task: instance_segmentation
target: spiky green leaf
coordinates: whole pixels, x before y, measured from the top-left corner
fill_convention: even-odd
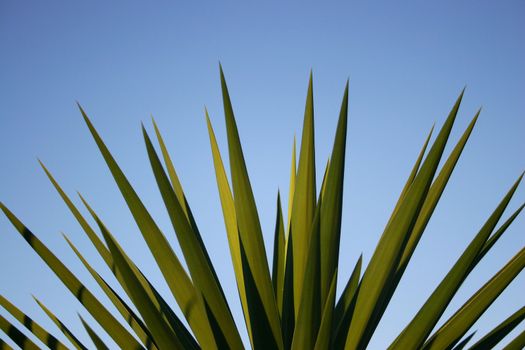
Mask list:
[[[525,306],[514,313],[508,317],[502,322],[483,337],[474,344],[469,350],[479,350],[492,349],[496,345],[514,329],[518,325],[525,319]]]
[[[153,255],[171,291],[199,341],[205,344],[213,344],[212,336],[204,305],[200,300],[200,297],[194,287],[191,280],[173,251],[166,238],[149,213],[111,154],[81,106],[79,104],[79,109],[102,155],[134,218],[136,223]]]
[[[14,317],[18,321],[24,325],[36,337],[45,344],[51,349],[60,350],[66,350],[67,348],[63,343],[41,326],[29,316],[25,314],[18,308],[5,298],[4,296],[0,295],[0,305]]]
[[[311,227],[312,231],[310,235],[311,239],[308,249],[307,262],[302,288],[301,301],[298,315],[296,319],[295,328],[292,344],[292,349],[296,350],[303,349],[312,349],[315,345],[316,338],[321,320],[322,305],[320,301],[320,228],[320,209],[322,205],[322,200],[319,201],[315,214],[314,219]]]
[[[273,253],[272,274],[272,280],[275,296],[279,310],[279,314],[282,318],[282,308],[284,285],[284,281],[285,259],[286,255],[285,248],[285,230],[283,220],[283,216],[280,197],[280,193],[278,193],[277,200],[277,208],[275,228]]]
[[[141,348],[140,344],[136,340],[97,299],[78,279],[34,234],[6,207],[0,202],[0,207],[11,222],[26,241],[53,271],[70,291],[73,294],[115,341],[118,345],[125,348],[136,349]]]
[[[143,133],[150,162],[161,194],[188,266],[195,287],[201,292],[211,312],[207,317],[214,317],[219,329],[215,329],[214,333],[219,331],[223,334],[219,337],[226,339],[228,346],[233,349],[239,349],[243,347],[240,337],[216,274],[196,225],[192,225],[187,216],[192,212],[185,212],[174,191],[155,151],[149,137],[143,127]],[[217,347],[226,346],[219,344],[216,338]]]
[[[152,302],[147,293],[140,283],[135,273],[131,268],[122,253],[122,249],[118,243],[105,231],[103,231],[104,238],[111,252],[116,265],[122,275],[130,293],[130,297],[142,316],[156,343],[160,349],[184,349],[182,343],[176,333],[167,325],[159,312]]]
[[[109,349],[98,335],[89,325],[79,313],[78,315],[82,324],[86,330],[86,331],[93,342],[97,350],[107,350]]]
[[[524,330],[509,343],[502,349],[504,350],[522,350],[525,346],[525,330]]]
[[[342,215],[344,172],[346,148],[347,121],[348,107],[348,80],[345,89],[338,122],[334,144],[329,164],[329,168],[324,183],[320,223],[320,289],[320,304],[324,305],[329,292],[330,285],[335,271],[337,267],[339,255],[339,247]]]
[[[380,240],[363,276],[355,308],[355,316],[351,323],[345,348],[352,350],[365,346],[369,338],[364,336],[369,322],[373,317],[373,313],[383,290],[388,282],[398,262],[405,243],[407,234],[411,231],[418,215],[440,160],[458,111],[463,95],[463,91],[457,100],[411,186],[400,204],[399,209],[386,227]]]
[[[448,273],[422,307],[390,347],[392,349],[403,349],[421,346],[432,330],[445,310],[447,306],[471,270],[472,265],[503,213],[509,202],[516,190],[522,177],[520,176],[490,216],[477,234]]]
[[[237,217],[237,224],[241,243],[246,255],[246,261],[253,277],[257,295],[255,297],[260,299],[263,307],[262,314],[256,316],[261,325],[255,324],[255,318],[251,317],[252,329],[259,327],[259,331],[270,328],[271,332],[267,337],[273,337],[278,348],[282,350],[283,344],[280,323],[279,314],[273,290],[259,218],[244,158],[231,102],[223,72],[221,67],[220,72],[229,151],[230,168],[233,188],[235,210]],[[247,296],[248,302],[255,299]],[[269,322],[269,327],[261,323]]]
[[[522,248],[516,255],[481,288],[460,308],[447,320],[443,326],[439,328],[429,340],[425,344],[424,349],[429,350],[445,348],[465,334],[468,330],[503,291],[525,266],[525,248]]]
[[[98,284],[132,329],[148,350],[157,348],[151,335],[145,324],[143,322],[135,313],[110,286],[91,266],[72,242],[64,233],[63,235],[66,241],[82,263],[86,268]]]
[[[293,289],[295,310],[295,318],[299,317],[298,316],[301,299],[302,288],[307,261],[306,260],[310,238],[311,228],[314,216],[316,205],[316,186],[315,163],[314,128],[313,82],[312,73],[310,73],[305,110],[298,168],[295,182],[294,197],[292,206],[291,231],[294,236],[293,257],[293,272],[294,285]]]
[[[50,310],[39,300],[33,296],[33,298],[37,303],[40,307],[62,332],[68,339],[73,345],[76,349],[81,350],[87,350],[87,347],[83,345],[83,344],[63,322]]]
[[[337,277],[337,270],[336,270],[332,279],[329,292],[322,312],[321,321],[319,328],[315,345],[314,350],[329,350],[332,338],[333,309],[334,308],[336,287]]]
[[[22,332],[14,325],[12,324],[0,314],[0,330],[1,330],[18,345],[21,349],[26,350],[38,350],[39,348],[35,343]],[[7,348],[7,344],[3,343],[2,346]]]

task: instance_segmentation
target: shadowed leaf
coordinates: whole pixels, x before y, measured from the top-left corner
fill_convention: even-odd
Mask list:
[[[82,318],[79,313],[79,315],[78,315],[86,331],[93,342],[93,343],[97,349],[98,350],[105,350],[109,349],[102,340],[96,333],[83,318]]]
[[[335,301],[335,297],[337,276],[337,270],[336,270],[332,279],[328,296],[322,312],[321,321],[319,328],[315,345],[314,350],[318,350],[329,349],[331,342],[333,315],[333,310]]]
[[[311,241],[308,248],[307,263],[302,287],[301,302],[298,315],[295,322],[295,329],[291,348],[296,350],[305,349],[312,349],[315,345],[316,338],[321,320],[322,305],[320,301],[320,209],[322,205],[322,200],[320,200],[315,213],[314,220],[311,227],[312,231],[310,235]]]
[[[64,233],[63,236],[76,255],[108,297],[135,333],[145,346],[148,349],[155,349],[157,348],[149,331],[146,326],[138,316],[94,269],[91,266],[85,259],[67,236]]]
[[[355,304],[359,290],[359,284],[361,275],[362,261],[362,254],[361,254],[352,272],[339,300],[336,305],[333,316],[333,326],[332,347],[335,349],[343,349],[345,343],[355,307]]]
[[[130,210],[134,218],[170,289],[198,340],[203,344],[213,344],[212,336],[204,307],[189,277],[176,256],[164,235],[160,230],[105,145],[81,106],[78,106],[88,127]]]
[[[6,310],[18,321],[26,327],[36,337],[49,348],[52,350],[64,350],[68,348],[55,337],[46,330],[36,322],[32,318],[25,314],[19,309],[4,297],[5,296],[0,295],[0,305]]]
[[[306,102],[300,151],[298,168],[295,182],[294,197],[292,206],[291,227],[291,231],[294,236],[293,255],[293,267],[294,271],[293,275],[294,283],[293,291],[294,295],[295,317],[297,319],[299,311],[304,276],[312,223],[316,206],[316,186],[315,163],[314,128],[313,84],[312,72],[310,73]]]
[[[250,339],[253,345],[252,329],[250,321],[250,315],[248,309],[243,270],[240,249],[240,241],[234,202],[232,194],[216,139],[207,110],[205,110],[207,125],[215,170],[216,180],[220,198],[231,257],[236,279],[237,287],[243,310],[245,321]]]
[[[134,272],[130,267],[121,252],[122,250],[118,244],[106,231],[102,232],[114,259],[116,266],[119,269],[130,292],[130,297],[142,316],[156,343],[160,349],[183,349],[183,346],[178,336],[173,331],[164,321],[161,315],[151,301]]]
[[[34,299],[41,308],[46,314],[55,324],[63,333],[73,345],[76,349],[81,350],[87,350],[87,346],[86,348],[71,331],[65,324],[40,301],[35,297],[33,296]]]
[[[116,342],[119,346],[129,349],[137,349],[142,347],[136,340],[97,299],[75,276],[31,231],[8,209],[0,202],[0,207],[11,222],[26,241],[53,271],[70,291],[81,303]]]
[[[432,330],[445,310],[451,300],[471,270],[472,264],[481,250],[503,213],[514,193],[522,178],[521,175],[505,196],[477,234],[448,273],[409,324],[397,338],[391,346],[391,349],[403,349],[421,346]]]
[[[283,344],[280,326],[279,314],[272,286],[271,280],[262,233],[256,206],[242,150],[237,127],[224,75],[221,67],[220,71],[224,110],[226,123],[228,143],[230,166],[234,197],[234,202],[240,241],[245,251],[247,266],[243,265],[243,269],[249,268],[250,272],[253,277],[258,296],[251,300],[261,300],[263,309],[259,315],[253,314],[250,319],[252,330],[259,327],[259,331],[270,328],[271,332],[267,337],[273,337],[278,348],[282,350]],[[253,316],[257,316],[259,324],[255,324],[255,320]],[[269,327],[261,324],[269,321]],[[247,301],[250,302],[250,296],[247,296]]]
[[[285,255],[285,233],[280,195],[278,192],[277,203],[277,209],[274,240],[274,242],[272,272],[272,280],[275,296],[279,310],[279,314],[282,318],[282,308],[284,285]]]
[[[525,306],[514,313],[507,318],[473,345],[473,346],[468,349],[473,350],[479,350],[492,349],[496,345],[504,338],[518,325],[525,319]]]
[[[229,347],[234,349],[243,347],[241,339],[233,320],[230,310],[212,264],[207,253],[196,225],[192,225],[188,219],[192,215],[188,208],[185,212],[174,191],[155,151],[148,135],[143,126],[143,133],[149,158],[161,194],[188,266],[194,285],[202,294],[211,313],[210,317],[214,317],[219,328],[213,331],[214,333],[220,330]]]
[[[346,147],[347,121],[348,107],[348,81],[347,81],[344,92],[335,139],[327,173],[323,189],[323,197],[321,209],[320,228],[320,302],[323,306],[326,301],[333,276],[337,267],[339,255],[339,247],[342,215],[344,174]]]
[[[475,331],[470,334],[470,335],[466,337],[453,348],[453,350],[462,350],[468,343],[476,333],[476,331]]]
[[[437,330],[434,334],[425,344],[424,349],[441,349],[451,344],[465,334],[476,321],[519,273],[525,266],[525,248],[522,248],[512,259],[481,288],[460,308],[449,318],[441,328]]]
[[[383,233],[362,278],[361,285],[357,299],[353,319],[351,323],[345,348],[351,350],[366,347],[367,337],[363,337],[369,322],[373,317],[374,310],[386,285],[398,262],[405,243],[407,234],[411,231],[429,188],[452,128],[463,94],[461,93],[422,165],[410,188],[404,197],[397,211]]]
[[[503,350],[522,350],[525,346],[525,330],[524,330],[515,338],[504,347]]]
[[[14,342],[22,349],[27,350],[38,350],[39,348],[35,343],[21,332],[17,327],[12,324],[2,316],[0,314],[0,329]],[[8,348],[7,344],[2,342],[0,344],[4,348]]]

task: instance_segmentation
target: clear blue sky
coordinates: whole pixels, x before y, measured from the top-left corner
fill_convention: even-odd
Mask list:
[[[434,122],[440,126],[461,89],[468,86],[452,138],[455,142],[478,108],[483,105],[482,115],[400,286],[369,347],[381,350],[396,337],[454,262],[525,166],[525,3],[521,1],[446,1],[434,4],[418,1],[392,2],[234,2],[125,2],[19,1],[5,0],[0,3],[0,197],[91,289],[100,292],[59,234],[65,231],[105,277],[109,274],[37,164],[36,157],[41,158],[72,197],[77,189],[85,195],[133,258],[169,296],[166,287],[74,103],[79,100],[160,226],[180,253],[148,163],[140,129],[141,120],[151,132],[150,114],[154,115],[165,137],[202,234],[223,285],[236,320],[245,335],[215,181],[204,116],[204,105],[209,109],[223,154],[226,148],[218,69],[219,59],[225,68],[265,237],[267,253],[271,254],[277,188],[287,192],[293,134],[300,135],[309,70],[313,68],[318,169],[323,168],[331,145],[345,81],[350,78],[349,118],[339,288],[343,285],[360,253],[369,259],[426,134]],[[30,298],[31,292],[40,298],[89,343],[75,312],[87,314],[17,233],[4,216],[0,215],[0,292],[63,339]],[[525,244],[525,221],[522,214],[462,287],[444,317],[459,306]],[[473,328],[481,335],[524,304],[525,279],[522,273]],[[523,185],[509,206],[508,214],[525,200]]]

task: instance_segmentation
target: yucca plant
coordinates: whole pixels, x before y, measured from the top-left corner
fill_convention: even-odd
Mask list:
[[[227,133],[231,177],[228,179],[208,113],[206,117],[216,177],[238,291],[251,348],[256,349],[360,349],[366,348],[391,300],[478,118],[478,111],[439,170],[440,162],[463,97],[461,93],[431,146],[431,130],[421,150],[368,265],[362,267],[362,257],[358,258],[340,297],[336,298],[341,227],[347,121],[348,81],[344,92],[334,143],[321,183],[317,188],[315,161],[312,76],[309,83],[297,169],[294,141],[286,219],[278,194],[272,266],[270,270],[258,215],[226,82],[221,68],[220,73]],[[16,229],[121,349],[241,349],[248,345],[243,343],[186,197],[157,125],[153,124],[163,163],[143,126],[143,135],[152,169],[187,265],[186,270],[106,146],[80,104],[80,111],[186,321],[187,327],[123,249],[103,222],[82,196],[79,197],[99,229],[104,241],[43,164],[43,168],[55,188],[131,301],[131,305],[93,268],[69,238],[63,235],[80,260],[121,315],[111,314],[95,295],[2,203],[1,208]],[[498,227],[499,222],[523,175],[512,186],[455,263],[414,317],[391,344],[389,349],[462,349],[472,337],[471,327],[525,266],[524,247],[440,327],[435,327],[460,286],[523,209],[523,204]],[[4,297],[0,297],[2,307],[52,350],[68,347],[26,315]],[[470,349],[488,349],[498,343],[525,318],[524,306],[474,344]],[[1,329],[24,350],[38,347],[18,327],[2,317],[0,321]],[[71,329],[37,299],[38,304],[63,332],[76,349],[93,347],[82,344]],[[96,349],[105,349],[104,336],[98,335],[83,318],[82,322]],[[521,332],[505,349],[521,349],[525,344],[525,333]]]

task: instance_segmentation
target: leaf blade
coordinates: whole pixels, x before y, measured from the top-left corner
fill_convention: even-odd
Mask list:
[[[303,127],[297,174],[295,180],[294,198],[292,206],[291,229],[293,235],[295,235],[293,249],[293,265],[294,271],[293,275],[294,283],[293,289],[295,310],[295,317],[297,320],[301,299],[302,287],[306,266],[306,257],[308,253],[308,247],[310,239],[310,227],[313,221],[316,205],[316,187],[315,164],[314,116],[313,95],[313,79],[312,74],[310,72],[304,116]]]
[[[79,319],[80,317],[81,322],[96,348],[98,349],[96,350],[107,350],[109,349],[105,344],[103,341],[89,325],[79,314]]]
[[[18,308],[8,300],[4,296],[0,295],[0,306],[4,307],[4,309],[10,313],[15,319],[21,323],[37,337],[41,341],[49,347],[58,350],[64,350],[68,349],[64,344],[35,321],[32,318],[25,314]]]
[[[391,349],[402,349],[421,346],[432,330],[445,310],[446,307],[472,269],[472,265],[497,223],[511,199],[517,188],[523,176],[520,176],[507,193],[465,250],[416,315],[397,338],[391,346]]]
[[[25,350],[37,350],[40,348],[36,344],[21,331],[17,327],[11,323],[0,314],[0,329],[14,342],[21,348]],[[0,345],[4,345],[1,342]]]
[[[155,222],[111,154],[81,106],[77,105],[103,157],[133,216],[137,225],[150,249],[171,291],[199,341],[209,341],[211,335],[205,310],[193,285],[191,280],[173,251],[166,238]]]
[[[171,221],[174,228],[190,272],[194,285],[202,294],[219,328],[227,342],[229,347],[236,349],[242,348],[242,342],[223,292],[222,288],[218,280],[214,269],[195,223],[190,223],[191,213],[188,207],[184,210],[172,187],[164,171],[147,133],[143,126],[143,133],[150,162],[160,191]]]
[[[369,322],[372,318],[375,307],[380,297],[381,292],[388,281],[400,257],[407,234],[413,226],[428,190],[451,131],[463,96],[463,91],[458,98],[437,137],[412,185],[403,199],[399,209],[386,227],[373,255],[364,273],[355,308],[355,316],[351,323],[345,347],[352,350],[366,346],[368,337],[363,337]]]
[[[65,324],[53,313],[40,301],[35,297],[33,295],[33,298],[37,303],[40,307],[46,314],[56,325],[68,339],[73,345],[76,349],[81,350],[87,350],[87,349]]]
[[[0,208],[15,227],[20,234],[32,248],[50,268],[70,291],[90,313],[108,333],[115,341],[121,347],[133,349],[141,348],[141,346],[137,341],[96,298],[75,276],[29,229],[2,203],[0,203]]]
[[[342,216],[344,172],[345,165],[346,143],[348,108],[348,88],[349,84],[347,80],[344,92],[332,153],[329,164],[329,169],[326,176],[326,180],[321,207],[320,238],[320,301],[321,305],[325,304],[329,291],[332,279],[338,264],[340,236]]]
[[[493,348],[496,345],[508,334],[525,319],[525,306],[518,310],[508,317],[474,344],[469,350],[480,350]]]
[[[183,346],[178,336],[164,321],[151,301],[134,272],[129,265],[122,253],[122,249],[119,245],[107,232],[103,231],[104,238],[111,252],[116,265],[120,271],[130,292],[133,302],[139,311],[159,348],[164,349],[183,349]]]
[[[494,301],[508,285],[522,270],[525,266],[525,248],[523,248],[501,269],[482,287],[439,329],[434,334],[425,345],[425,349],[438,349],[442,348],[443,344],[448,344],[462,336],[481,315]]]
[[[274,338],[278,348],[282,350],[283,344],[279,316],[274,294],[262,235],[262,231],[252,190],[246,166],[228,90],[221,66],[220,68],[221,85],[223,94],[223,102],[226,122],[230,165],[234,197],[235,210],[241,243],[246,252],[246,261],[253,276],[255,285],[264,309],[271,330],[271,334]]]

